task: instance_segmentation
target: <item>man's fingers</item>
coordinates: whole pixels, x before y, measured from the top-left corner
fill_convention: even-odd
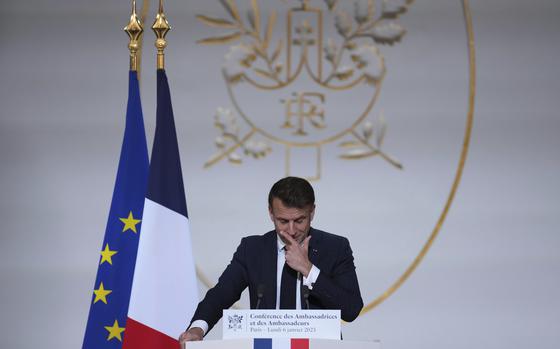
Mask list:
[[[279,231],[279,232],[284,241],[287,241],[288,239],[287,233],[282,230]]]
[[[280,232],[282,236],[283,236],[286,241],[287,245],[297,245],[297,243],[287,232],[281,231]]]
[[[185,332],[183,332],[179,337],[178,339],[180,343],[182,343],[186,341],[186,337],[187,333]]]
[[[193,327],[186,331],[181,334],[179,338],[179,342],[182,343],[190,341],[199,341],[203,339],[204,333],[202,329],[197,327]]]

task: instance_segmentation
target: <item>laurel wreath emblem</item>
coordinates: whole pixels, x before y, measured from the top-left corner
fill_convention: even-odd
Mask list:
[[[323,59],[328,67],[325,74],[315,79],[319,85],[333,89],[350,89],[358,84],[363,83],[380,88],[386,73],[386,66],[381,47],[398,44],[407,32],[399,20],[415,0],[356,0],[352,2],[353,11],[343,8],[338,0],[322,0],[322,7],[333,16],[337,37],[318,42],[313,33],[317,30],[308,22],[299,23],[289,45],[305,47],[322,44]],[[271,10],[266,19],[262,18],[258,0],[251,0],[248,9],[243,15],[235,0],[219,0],[227,15],[222,18],[201,15],[195,16],[198,20],[208,26],[225,30],[220,35],[199,39],[197,43],[207,45],[219,45],[232,44],[225,56],[225,62],[222,71],[226,83],[232,85],[248,83],[258,88],[271,89],[282,87],[291,83],[291,77],[288,70],[285,38],[274,38],[273,34],[278,21],[277,11]],[[256,139],[257,130],[253,127],[247,132],[241,132],[236,116],[230,108],[218,107],[213,121],[219,133],[214,142],[218,151],[204,165],[208,168],[223,159],[235,164],[242,164],[243,158],[238,151],[247,156],[257,159],[267,156],[272,150],[269,140]],[[402,170],[402,164],[386,152],[383,145],[387,131],[385,114],[381,111],[375,119],[365,119],[348,130],[338,145],[342,152],[339,156],[343,159],[361,159],[378,155],[394,167]],[[310,0],[292,1],[284,0],[283,3],[293,9],[311,10]],[[311,120],[315,127],[324,127],[321,119]]]

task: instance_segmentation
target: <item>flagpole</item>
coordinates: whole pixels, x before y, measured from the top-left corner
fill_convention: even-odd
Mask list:
[[[136,8],[136,0],[132,0],[132,9],[130,18],[129,23],[125,26],[123,30],[128,34],[130,40],[128,46],[130,53],[130,70],[138,72],[138,53],[140,46],[141,37],[143,32],[143,28],[140,20],[137,15]]]
[[[139,41],[139,45],[137,57],[137,61],[138,67],[137,72],[139,83],[141,82],[140,79],[141,81],[142,62],[144,37],[142,36]],[[141,23],[146,23],[146,20],[147,16],[150,6],[150,0],[143,0],[142,3],[141,11],[140,16]]]
[[[165,47],[166,49],[167,43],[165,37],[167,33],[171,30],[170,26],[163,11],[163,0],[159,0],[159,5],[158,12],[152,28],[156,36],[156,40],[155,45],[157,49],[157,69],[165,69],[164,52]]]

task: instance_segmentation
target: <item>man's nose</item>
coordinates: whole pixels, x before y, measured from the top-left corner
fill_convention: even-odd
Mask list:
[[[288,225],[288,233],[291,235],[295,234],[295,227],[294,222],[289,222]]]

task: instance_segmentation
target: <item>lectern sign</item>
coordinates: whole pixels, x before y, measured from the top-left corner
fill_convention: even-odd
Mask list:
[[[246,338],[307,338],[340,339],[341,325],[340,310],[224,310],[223,317],[223,339]]]

